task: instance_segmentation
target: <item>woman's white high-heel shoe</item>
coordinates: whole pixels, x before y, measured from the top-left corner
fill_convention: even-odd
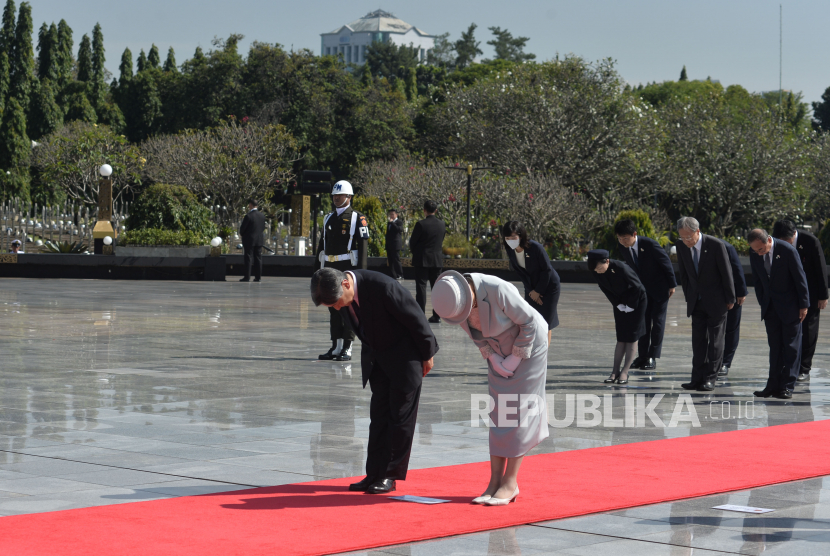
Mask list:
[[[518,485],[513,494],[510,498],[502,499],[492,497],[485,501],[484,500],[484,504],[490,506],[498,506],[507,505],[511,502],[515,501],[519,494],[519,490]]]
[[[483,495],[473,499],[472,502],[474,504],[483,504],[488,500],[492,498],[491,495]]]

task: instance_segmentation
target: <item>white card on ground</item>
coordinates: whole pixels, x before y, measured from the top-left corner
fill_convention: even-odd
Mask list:
[[[713,507],[715,509],[738,512],[747,513],[760,514],[764,513],[773,512],[775,509],[771,509],[752,507],[742,506],[736,505],[726,504],[722,505]]]
[[[401,496],[392,496],[387,498],[403,501],[424,504],[438,504],[443,503],[450,502],[450,500],[439,499],[424,497],[409,495],[405,495]]]

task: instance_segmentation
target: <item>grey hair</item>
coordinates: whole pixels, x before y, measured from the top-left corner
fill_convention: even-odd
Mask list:
[[[747,236],[747,243],[750,244],[760,240],[763,243],[767,244],[770,236],[767,231],[763,229],[753,229]]]
[[[334,268],[329,267],[325,267],[316,271],[312,276],[310,288],[312,300],[316,306],[325,305],[333,305],[342,297],[343,293],[342,283],[345,278],[345,273]]]
[[[693,232],[699,231],[699,224],[698,220],[692,217],[687,217],[685,216],[678,219],[677,224],[677,229],[687,229]]]

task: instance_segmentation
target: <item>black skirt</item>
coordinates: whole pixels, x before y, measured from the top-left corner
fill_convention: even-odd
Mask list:
[[[645,313],[647,305],[647,300],[645,292],[641,292],[639,302],[633,312],[626,312],[620,311],[617,307],[613,307],[616,335],[617,341],[628,343],[637,342],[645,333]]]
[[[552,330],[559,322],[554,323],[558,313],[556,311],[560,295],[560,291],[552,289],[548,292],[542,294],[543,302],[541,305],[536,302],[525,291],[525,299],[530,306],[540,313],[548,325],[548,330]]]

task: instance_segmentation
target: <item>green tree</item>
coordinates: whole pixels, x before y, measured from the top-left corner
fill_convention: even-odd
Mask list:
[[[92,57],[93,55],[91,42],[88,35],[84,34],[79,45],[77,60],[78,67],[77,80],[79,81],[88,83],[92,80],[93,74]]]
[[[139,72],[132,79],[129,86],[127,108],[124,114],[127,130],[127,135],[131,141],[139,142],[144,140],[160,131],[162,111],[162,105],[157,82],[162,72],[156,68]]]
[[[147,69],[148,65],[147,61],[147,57],[143,49],[141,49],[137,61],[137,72],[140,73]]]
[[[417,98],[418,93],[418,89],[417,76],[416,68],[410,67],[406,73],[405,86],[405,94],[408,101],[411,101]]]
[[[126,48],[122,54],[121,61],[119,67],[120,74],[119,79],[119,86],[125,86],[133,77],[133,63],[132,54],[129,48]]]
[[[697,98],[702,98],[712,96],[721,97],[724,93],[724,88],[718,83],[714,83],[709,80],[703,81],[694,80],[696,81],[668,81],[660,83],[651,83],[643,87],[638,87],[637,93],[641,98],[656,108],[673,100],[685,99],[689,100]]]
[[[398,73],[401,67],[406,72],[418,65],[417,49],[406,46],[399,46],[390,42],[375,41],[366,48],[366,60],[364,67],[368,69],[373,76],[395,80],[406,75]]]
[[[97,108],[104,103],[106,91],[105,72],[105,57],[104,38],[100,24],[96,23],[93,31],[91,65],[91,96],[90,100],[93,106]]]
[[[130,214],[125,224],[129,230],[144,229],[158,229],[195,232],[213,238],[218,232],[217,228],[213,221],[213,215],[212,211],[200,203],[193,193],[182,186],[158,183],[150,186],[141,193],[131,207]]]
[[[14,43],[15,29],[15,12],[16,8],[14,0],[7,0],[3,13],[2,22],[2,31],[0,31],[0,49],[8,54],[12,52]]]
[[[830,87],[825,89],[820,102],[812,102],[813,113],[812,124],[814,129],[818,131],[830,131]]]
[[[455,44],[449,40],[449,33],[444,33],[435,37],[433,48],[428,51],[427,58],[427,63],[431,65],[436,65],[442,67],[452,67],[456,61],[455,48]]]
[[[15,34],[13,56],[11,63],[11,73],[10,96],[16,98],[25,112],[28,108],[30,95],[34,78],[35,63],[32,42],[33,26],[31,12],[31,6],[27,1],[20,4]]]
[[[28,135],[30,138],[37,139],[49,134],[58,129],[63,125],[64,114],[56,99],[56,95],[54,89],[53,81],[47,78],[41,80],[38,88],[32,99],[28,121]]]
[[[170,47],[167,54],[167,57],[164,64],[163,69],[166,72],[178,72],[178,69],[176,63],[175,57],[175,53],[173,47]]]
[[[796,93],[789,91],[775,92],[765,92],[760,95],[771,111],[787,123],[793,132],[798,133],[805,132],[810,129],[809,110],[809,105],[803,101],[803,96],[800,92]]]
[[[160,54],[157,47],[154,43],[151,47],[147,60],[148,66],[153,69],[158,69],[160,66]]]
[[[66,21],[62,19],[58,25],[58,44],[56,52],[56,62],[58,66],[58,84],[59,88],[63,88],[72,78],[74,62],[72,51],[73,47],[73,33]]]
[[[687,71],[685,65],[684,65],[682,69],[680,74],[679,81],[683,82],[688,81]]]
[[[56,79],[55,54],[55,50],[57,46],[57,28],[53,22],[51,30],[44,22],[39,30],[38,37],[38,41],[37,74],[39,79]],[[54,30],[54,36],[49,32]]]
[[[456,54],[455,66],[459,68],[464,68],[472,64],[477,56],[484,54],[480,47],[480,41],[476,41],[474,34],[477,25],[473,22],[466,31],[462,33],[461,38],[455,42],[454,47]]]
[[[9,59],[6,50],[0,50],[0,115],[4,109],[6,99],[8,94],[10,83]]]
[[[70,86],[64,89],[62,93],[64,100],[61,104],[64,106],[66,111],[64,119],[66,123],[77,121],[93,124],[97,123],[98,119],[95,109],[90,102],[86,93],[86,88],[83,82],[77,82],[75,86]]]
[[[494,47],[496,54],[496,59],[500,59],[520,63],[532,60],[536,58],[535,54],[525,53],[524,49],[529,38],[527,37],[513,37],[511,33],[507,30],[503,30],[499,27],[490,27],[489,30],[494,34],[494,39],[486,43]]]
[[[26,132],[26,120],[24,110],[16,97],[10,97],[7,103],[0,126],[0,135],[3,139],[0,143],[0,178],[2,185],[2,196],[4,200],[14,197],[29,199],[29,162],[31,151],[30,140]]]

